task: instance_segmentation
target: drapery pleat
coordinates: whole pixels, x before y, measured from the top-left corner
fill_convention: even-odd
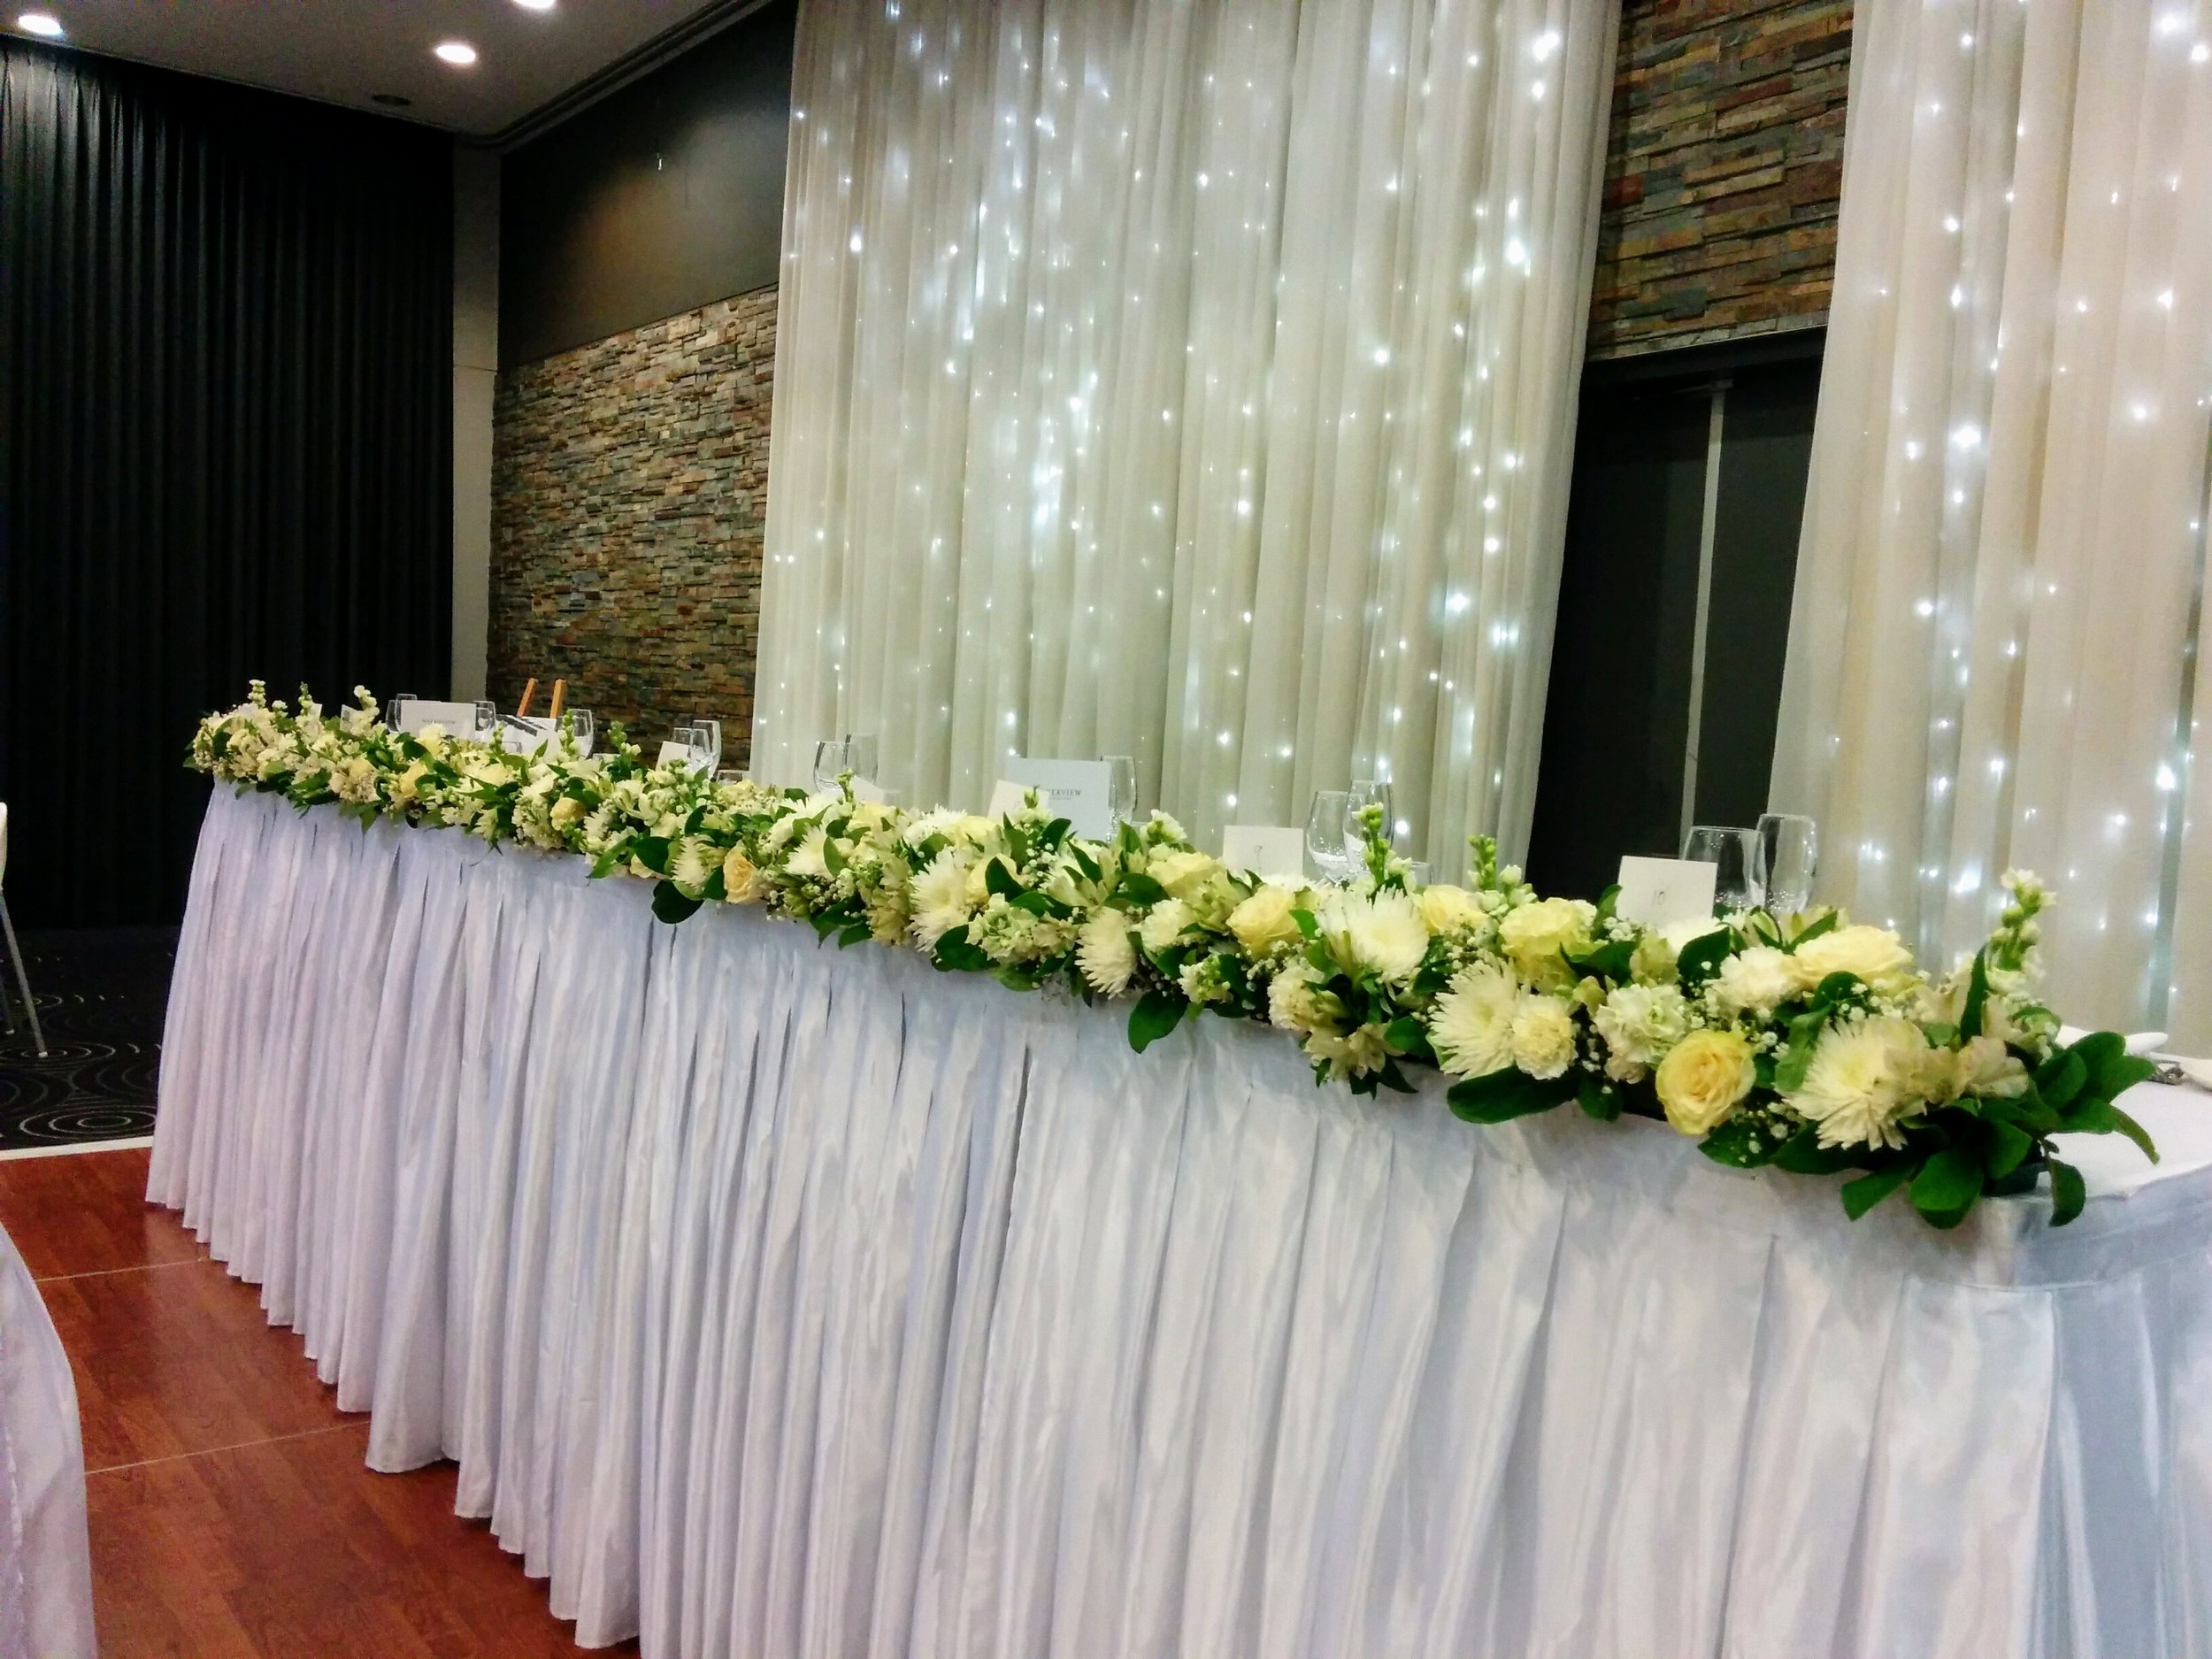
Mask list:
[[[1950,961],[1986,933],[2007,866],[2030,867],[2056,886],[2062,902],[2046,917],[2053,1001],[2093,1025],[2167,1028],[2188,1052],[2212,1045],[2212,773],[2193,763],[2195,726],[2207,705],[2201,598],[2208,438],[2212,424],[2212,10],[2179,0],[2021,5],[2008,0],[1880,0],[1856,13],[1839,254],[1773,772],[1774,803],[1822,821],[1821,895],[1904,932],[1924,961]]]
[[[9,893],[19,921],[80,925],[174,919],[207,787],[178,763],[197,718],[259,674],[283,697],[303,678],[333,702],[360,682],[441,695],[449,672],[451,495],[451,170],[449,141],[426,129],[9,38],[0,41],[0,798],[10,802],[13,852]]]
[[[817,0],[803,11],[796,49],[754,757],[761,776],[803,781],[818,738],[876,732],[888,780],[916,797],[982,804],[1010,756],[1134,755],[1143,797],[1178,813],[1203,841],[1225,823],[1303,823],[1310,791],[1363,775],[1393,780],[1399,816],[1455,876],[1472,830],[1525,841],[1532,806],[1618,6],[1610,0],[1405,0],[1361,6],[1271,0],[1030,0],[1019,5]]]
[[[2126,1144],[2081,1146],[2093,1194],[2078,1221],[2054,1232],[2041,1199],[1992,1201],[1949,1235],[1893,1204],[1847,1223],[1825,1182],[1719,1168],[1658,1124],[1595,1125],[1570,1111],[1479,1132],[1450,1118],[1438,1091],[1372,1101],[1320,1087],[1278,1033],[1206,1019],[1134,1056],[1118,1009],[1086,1010],[726,906],[661,926],[641,882],[587,880],[584,862],[222,793],[207,815],[180,956],[150,1186],[291,1325],[346,1407],[369,1409],[373,1468],[458,1459],[457,1508],[489,1521],[588,1645],[640,1632],[647,1655],[1286,1656],[1543,1655],[1548,1659],[1993,1659],[2212,1653],[2212,1133],[2194,1097],[2147,1085],[2128,1098],[2167,1153],[2155,1173]]]

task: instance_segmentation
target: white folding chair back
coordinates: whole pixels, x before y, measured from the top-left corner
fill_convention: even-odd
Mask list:
[[[49,1052],[42,1033],[21,952],[4,900],[4,879],[7,849],[7,806],[0,801],[0,933],[4,933],[7,952],[12,963],[14,976],[28,1020],[37,1054],[45,1058]],[[0,1012],[6,1013],[6,1027],[11,1033],[15,1029],[12,1010],[7,1007],[6,991],[0,987]]]

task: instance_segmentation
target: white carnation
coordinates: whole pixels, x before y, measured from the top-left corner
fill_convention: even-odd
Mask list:
[[[1593,1023],[1608,1047],[1608,1073],[1624,1080],[1636,1080],[1688,1033],[1688,1009],[1678,988],[1673,985],[1648,986],[1633,984],[1615,987],[1593,1013]]]
[[[1294,957],[1275,975],[1269,985],[1269,1021],[1277,1028],[1295,1032],[1310,1031],[1331,1022],[1333,1009],[1319,988],[1323,981],[1309,963]]]
[[[1547,1079],[1561,1077],[1574,1061],[1576,1049],[1575,1031],[1571,1003],[1562,998],[1532,991],[1524,996],[1512,1020],[1513,1064],[1532,1077]]]
[[[1749,1012],[1765,1018],[1777,1006],[1795,997],[1802,989],[1798,965],[1790,955],[1770,945],[1753,946],[1724,960],[1714,978],[1711,994],[1717,1007],[1729,1013]]]
[[[1195,918],[1189,907],[1178,899],[1170,898],[1152,906],[1142,921],[1140,932],[1144,947],[1148,951],[1157,953],[1172,948],[1193,925]]]

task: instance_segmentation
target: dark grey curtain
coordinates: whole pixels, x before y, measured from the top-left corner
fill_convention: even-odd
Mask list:
[[[355,685],[441,694],[449,677],[451,492],[451,174],[449,141],[403,124],[74,53],[0,40],[0,795],[12,809],[9,901],[23,923],[88,925],[169,919],[179,912],[206,785],[180,764],[196,716],[237,699],[256,674],[288,697],[303,677],[330,703]]]

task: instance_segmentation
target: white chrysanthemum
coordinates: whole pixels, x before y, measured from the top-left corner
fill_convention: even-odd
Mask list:
[[[1493,963],[1479,962],[1461,970],[1432,1007],[1429,1018],[1429,1037],[1443,1070],[1457,1076],[1479,1078],[1512,1064],[1512,1025],[1522,991],[1513,974]]]
[[[1786,1098],[1787,1106],[1817,1125],[1820,1145],[1901,1148],[1905,1142],[1899,1121],[1924,1103],[1919,1089],[1925,1074],[1928,1046],[1918,1026],[1901,1018],[1878,1018],[1832,1027],[1819,1038],[1801,1086]]]
[[[806,879],[827,877],[828,872],[826,855],[826,837],[825,829],[818,823],[811,827],[785,863],[786,872],[794,877]]]
[[[1779,1004],[1797,995],[1802,988],[1797,964],[1790,955],[1772,946],[1754,946],[1725,959],[1714,978],[1711,994],[1717,1007],[1729,1013],[1749,1012],[1764,1018]]]
[[[672,849],[669,864],[669,877],[687,896],[696,897],[723,863],[721,850],[702,837],[687,835]]]
[[[1327,1066],[1331,1078],[1340,1079],[1359,1075],[1379,1070],[1387,1057],[1385,1025],[1371,1021],[1343,1034],[1326,1029],[1313,1030],[1307,1038],[1303,1048],[1309,1057]]]
[[[332,791],[342,801],[357,803],[367,803],[375,800],[377,773],[374,764],[363,757],[355,756],[334,765],[329,777]]]
[[[1140,931],[1143,945],[1148,951],[1157,953],[1169,949],[1179,942],[1196,919],[1189,907],[1179,900],[1170,898],[1152,906],[1144,918]]]
[[[1532,1077],[1547,1079],[1561,1077],[1575,1059],[1576,1047],[1572,1005],[1563,998],[1532,991],[1523,997],[1511,1024],[1514,1065]]]
[[[1106,996],[1117,996],[1126,991],[1137,966],[1136,950],[1130,936],[1130,918],[1125,912],[1102,907],[1084,924],[1079,934],[1076,960],[1086,984]]]
[[[1615,987],[1593,1012],[1593,1023],[1608,1047],[1608,1073],[1626,1081],[1640,1079],[1646,1069],[1655,1064],[1688,1033],[1688,1010],[1678,986],[1629,985]]]
[[[1402,892],[1383,890],[1368,896],[1340,892],[1328,901],[1317,920],[1341,961],[1372,970],[1386,984],[1402,984],[1417,972],[1427,952],[1430,936],[1417,902]]]
[[[911,888],[913,935],[923,949],[929,949],[954,927],[964,926],[972,912],[966,896],[968,869],[965,853],[959,848],[949,847],[941,851],[929,865],[914,877]]]

